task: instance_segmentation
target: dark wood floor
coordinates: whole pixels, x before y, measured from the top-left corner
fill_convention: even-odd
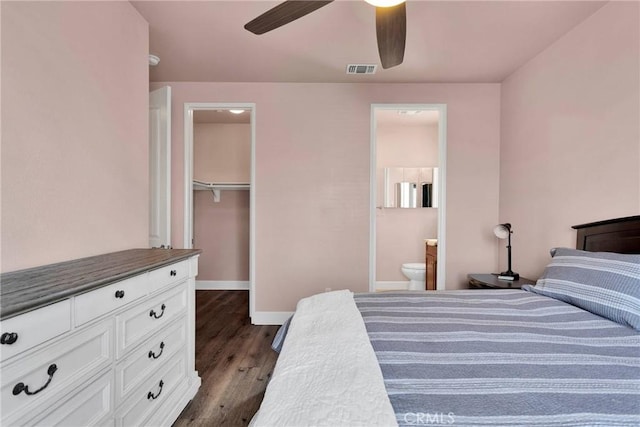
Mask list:
[[[278,326],[251,326],[248,311],[248,291],[196,291],[196,369],[202,379],[202,385],[194,399],[185,409],[173,426],[247,426],[260,405],[267,382],[273,370],[277,355],[270,347],[273,337],[277,331]]]

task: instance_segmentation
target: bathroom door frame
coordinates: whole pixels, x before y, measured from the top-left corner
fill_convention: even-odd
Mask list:
[[[383,110],[406,110],[439,111],[438,130],[438,166],[439,170],[438,191],[438,218],[437,275],[436,290],[445,290],[446,276],[446,183],[447,178],[446,167],[446,155],[447,137],[446,133],[447,123],[447,104],[412,104],[371,104],[370,135],[370,227],[369,262],[370,269],[369,276],[369,292],[376,292],[376,244],[377,238],[376,234],[377,190],[377,150],[376,111]]]
[[[193,213],[193,135],[193,113],[198,110],[243,109],[250,111],[251,146],[250,175],[250,195],[249,264],[249,313],[253,323],[255,311],[255,231],[256,227],[255,178],[255,143],[256,103],[221,103],[191,102],[184,104],[184,218],[183,247],[187,249],[193,248],[193,224],[194,220]]]

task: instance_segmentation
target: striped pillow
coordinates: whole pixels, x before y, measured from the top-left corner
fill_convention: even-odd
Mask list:
[[[550,251],[553,258],[534,287],[528,285],[522,289],[563,301],[623,325],[628,325],[640,332],[640,255],[630,255],[602,252],[589,252],[565,248],[555,248]]]

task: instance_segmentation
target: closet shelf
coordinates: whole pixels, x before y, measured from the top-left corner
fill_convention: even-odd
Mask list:
[[[250,184],[244,183],[213,183],[193,180],[193,190],[208,190],[212,192],[215,203],[220,201],[220,190],[250,190]]]
[[[227,190],[249,190],[251,184],[245,183],[215,183],[205,182],[194,180],[193,185],[194,190],[210,190],[214,189]]]

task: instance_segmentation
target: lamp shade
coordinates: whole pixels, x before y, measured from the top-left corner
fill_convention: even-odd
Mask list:
[[[500,224],[496,226],[495,226],[493,231],[496,237],[500,239],[506,239],[508,238],[511,231],[511,224],[507,223],[503,224]]]

